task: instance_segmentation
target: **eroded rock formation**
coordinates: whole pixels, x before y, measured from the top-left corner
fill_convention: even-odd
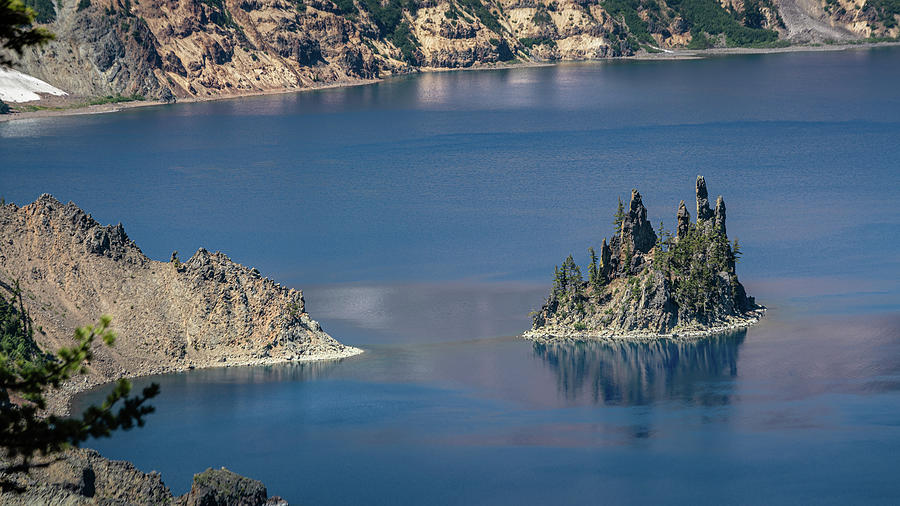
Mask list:
[[[676,217],[677,226],[676,233],[677,239],[686,236],[690,229],[690,215],[686,208],[684,200],[680,201],[680,202]]]
[[[698,176],[696,182],[696,203],[697,223],[700,224],[700,223],[708,220],[713,217],[713,213],[709,206],[708,193],[705,180],[702,176]]]
[[[705,179],[700,175],[695,185],[698,219],[693,225],[683,200],[676,213],[677,227],[675,236],[661,230],[658,236],[650,224],[640,194],[633,190],[628,212],[624,214],[620,233],[601,248],[601,266],[589,265],[586,271],[593,274],[586,282],[570,258],[557,271],[554,286],[545,304],[533,317],[533,328],[525,337],[549,340],[556,337],[623,337],[652,338],[662,336],[693,336],[748,325],[758,320],[763,309],[748,297],[735,272],[735,252],[726,235],[724,200],[719,196],[714,213],[709,207]]]
[[[622,225],[622,242],[625,247],[636,253],[638,252],[646,254],[652,249],[656,242],[657,237],[650,222],[647,219],[647,211],[643,204],[640,193],[636,190],[632,190],[628,213]]]
[[[715,227],[718,232],[723,235],[727,235],[726,230],[726,209],[723,197],[722,196],[718,196],[715,208],[714,215],[714,221]]]

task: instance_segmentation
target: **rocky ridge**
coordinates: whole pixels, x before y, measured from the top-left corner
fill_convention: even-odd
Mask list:
[[[45,504],[63,504],[72,506],[91,505],[148,505],[171,504],[179,506],[287,506],[287,502],[279,497],[269,497],[266,488],[261,482],[238,475],[224,468],[217,470],[210,469],[195,475],[190,492],[180,497],[174,497],[157,472],[145,473],[135,468],[130,462],[107,460],[91,449],[71,449],[51,458],[40,459],[29,474],[4,475],[0,472],[0,478],[10,481],[23,490],[19,492],[0,491],[0,503],[10,506]]]
[[[169,101],[181,98],[201,98],[312,88],[329,84],[360,83],[407,72],[492,65],[505,62],[532,62],[612,58],[676,48],[701,49],[715,47],[854,40],[871,37],[896,38],[900,33],[900,13],[892,2],[836,0],[656,0],[641,2],[614,0],[84,0],[67,2],[28,0],[39,7],[40,19],[58,38],[45,47],[29,51],[18,64],[25,72],[77,96],[125,96]]]
[[[34,322],[35,340],[42,349],[49,352],[70,344],[75,328],[95,322],[101,314],[113,314],[113,330],[119,335],[115,347],[96,346],[90,374],[72,380],[52,398],[54,411],[64,411],[66,400],[76,391],[119,378],[198,368],[340,358],[362,352],[333,340],[306,311],[302,292],[282,286],[261,275],[258,270],[239,265],[221,253],[211,253],[201,248],[187,262],[150,260],[126,234],[122,224],[103,226],[73,203],[63,204],[45,193],[33,203],[20,208],[11,203],[0,208],[0,281],[8,285],[18,282],[23,291],[25,306]]]
[[[524,337],[537,340],[581,338],[626,338],[630,339],[689,338],[713,334],[754,324],[765,310],[747,295],[735,272],[735,267],[740,251],[738,242],[730,243],[727,237],[725,200],[719,195],[714,209],[710,208],[705,179],[699,175],[696,182],[696,222],[692,223],[683,200],[676,211],[677,227],[674,234],[663,229],[655,231],[647,218],[647,211],[637,190],[633,190],[627,210],[621,207],[617,217],[619,233],[602,243],[600,257],[591,249],[591,261],[587,269],[589,277],[586,281],[571,255],[557,268],[553,289],[541,309],[533,314],[533,327]]]

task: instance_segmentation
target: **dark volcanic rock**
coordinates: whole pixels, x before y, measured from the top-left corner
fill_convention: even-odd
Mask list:
[[[210,469],[195,476],[191,491],[183,496],[174,497],[157,472],[144,473],[129,462],[108,460],[93,450],[73,448],[49,457],[38,457],[30,473],[3,473],[2,478],[16,485],[20,490],[0,489],[0,504],[14,506],[54,504],[76,506],[101,505],[155,505],[171,504],[187,506],[288,506],[287,502],[276,496],[268,498],[266,488],[261,482],[238,475],[225,469],[217,470]],[[8,464],[1,457],[0,465]]]
[[[265,486],[259,481],[241,476],[223,468],[218,470],[209,469],[194,476],[191,491],[182,498],[181,504],[185,506],[258,506],[265,505],[267,501],[267,491]]]
[[[441,37],[449,39],[467,39],[474,38],[476,34],[475,28],[471,25],[467,23],[459,23],[453,24],[446,21],[441,24],[439,33]]]
[[[210,40],[205,47],[205,54],[208,59],[216,63],[218,66],[231,61],[233,56],[233,48],[229,46],[228,47],[224,47],[218,42],[214,40]]]
[[[726,235],[726,209],[723,197],[722,196],[718,196],[715,209],[715,227],[721,234]]]
[[[181,60],[175,53],[170,51],[164,59],[164,64],[163,69],[166,71],[172,72],[183,77],[187,77],[187,71],[184,66]]]
[[[652,226],[647,219],[647,211],[642,202],[640,193],[633,189],[628,212],[623,223],[622,235],[624,244],[622,245],[630,247],[632,252],[648,253],[652,249],[656,242],[657,238]]]
[[[129,241],[121,222],[115,226],[99,226],[93,229],[85,244],[88,251],[94,254],[100,255],[104,255],[117,260],[122,258],[125,253],[125,246]]]
[[[676,216],[677,220],[677,225],[676,236],[680,238],[684,237],[688,232],[690,228],[690,217],[689,213],[686,208],[684,200],[681,200]]]
[[[51,458],[40,457],[35,468],[28,475],[19,473],[5,475],[3,479],[9,479],[23,489],[18,492],[7,490],[0,492],[0,504],[8,505],[53,504],[80,505],[97,504],[122,504],[145,505],[170,504],[173,498],[171,493],[162,481],[158,472],[144,473],[128,462],[107,460],[93,450],[73,448]]]
[[[378,69],[373,56],[370,52],[365,52],[361,49],[350,48],[346,48],[339,54],[339,59],[347,69],[348,74],[363,78],[374,78],[378,77]]]
[[[277,37],[273,46],[280,56],[296,60],[299,64],[307,66],[315,65],[323,60],[321,48],[318,41],[307,36],[297,36],[292,33],[288,34],[280,33]]]
[[[696,182],[696,200],[697,222],[699,223],[708,220],[714,216],[709,206],[708,197],[708,193],[705,180],[702,176],[698,176]]]
[[[611,257],[612,255],[611,250],[605,238],[604,238],[602,243],[600,261],[601,261],[600,268],[600,274],[603,279],[609,279],[613,269],[611,262]]]

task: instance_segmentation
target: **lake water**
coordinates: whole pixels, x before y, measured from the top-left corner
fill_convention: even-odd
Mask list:
[[[187,491],[193,473],[219,465],[264,481],[270,491],[298,504],[493,504],[650,503],[717,504],[898,503],[897,463],[900,447],[900,71],[900,48],[836,52],[735,56],[690,61],[569,64],[548,67],[420,75],[363,87],[131,110],[115,114],[0,123],[0,195],[23,205],[45,191],[79,204],[102,222],[120,222],[150,257],[166,261],[174,249],[185,259],[200,246],[219,251],[305,293],[309,311],[337,339],[366,349],[366,354],[339,362],[201,371],[153,378],[163,389],[145,428],[88,443],[109,457],[132,460],[141,470],[158,470],[175,493]],[[764,321],[744,332],[691,344],[603,344],[539,346],[516,339],[548,290],[554,266],[571,252],[583,265],[587,248],[610,234],[616,200],[639,188],[652,220],[672,227],[679,199],[692,208],[695,175],[705,174],[711,194],[726,197],[729,236],[740,239],[745,255],[737,270],[749,293],[771,309]],[[96,402],[103,392],[93,392],[75,403]]]

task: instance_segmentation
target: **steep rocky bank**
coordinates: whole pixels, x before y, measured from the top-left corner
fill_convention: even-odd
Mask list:
[[[562,338],[626,338],[630,339],[687,338],[702,336],[751,325],[762,316],[764,309],[748,296],[735,271],[740,252],[739,243],[727,240],[725,200],[719,195],[714,209],[710,207],[706,183],[701,175],[696,180],[696,222],[691,222],[690,214],[682,200],[676,212],[677,227],[674,234],[663,229],[655,230],[649,220],[640,193],[633,189],[628,208],[620,207],[616,217],[618,232],[608,241],[603,239],[599,257],[590,249],[591,260],[587,268],[589,280],[584,280],[580,268],[570,255],[556,271],[553,289],[543,307],[533,314],[533,327],[524,337],[537,340],[554,340]]]
[[[11,203],[0,208],[0,281],[8,285],[18,282],[23,292],[25,305],[34,322],[36,342],[48,352],[70,343],[75,328],[95,322],[101,314],[113,314],[113,328],[119,337],[113,348],[98,345],[89,375],[73,379],[54,396],[52,408],[61,412],[72,393],[118,378],[206,367],[342,358],[362,352],[333,340],[306,312],[302,292],[279,285],[253,269],[235,263],[222,253],[211,253],[201,248],[187,261],[158,262],[147,258],[126,234],[122,225],[103,226],[73,203],[63,204],[46,193],[33,203],[20,208]]]
[[[19,63],[21,70],[76,96],[122,96],[166,101],[318,87],[324,84],[364,82],[398,74],[424,70],[487,66],[510,61],[531,62],[612,58],[667,49],[778,45],[784,43],[843,41],[873,37],[894,38],[900,35],[900,13],[892,2],[866,0],[861,6],[847,0],[657,0],[642,2],[615,0],[188,0],[83,0],[68,2],[29,0],[41,14],[38,19],[58,35],[48,46],[28,52]]]
[[[190,492],[180,497],[174,496],[156,472],[145,473],[137,469],[129,462],[108,460],[99,455],[96,451],[88,449],[71,449],[51,458],[41,458],[29,474],[0,475],[0,479],[8,480],[23,490],[16,492],[10,490],[0,491],[0,503],[10,506],[43,505],[54,504],[75,506],[88,505],[149,505],[172,504],[182,506],[219,506],[234,505],[257,506],[287,506],[287,502],[279,497],[268,497],[267,489],[261,482],[238,475],[224,468],[217,470],[210,469],[195,475]]]

